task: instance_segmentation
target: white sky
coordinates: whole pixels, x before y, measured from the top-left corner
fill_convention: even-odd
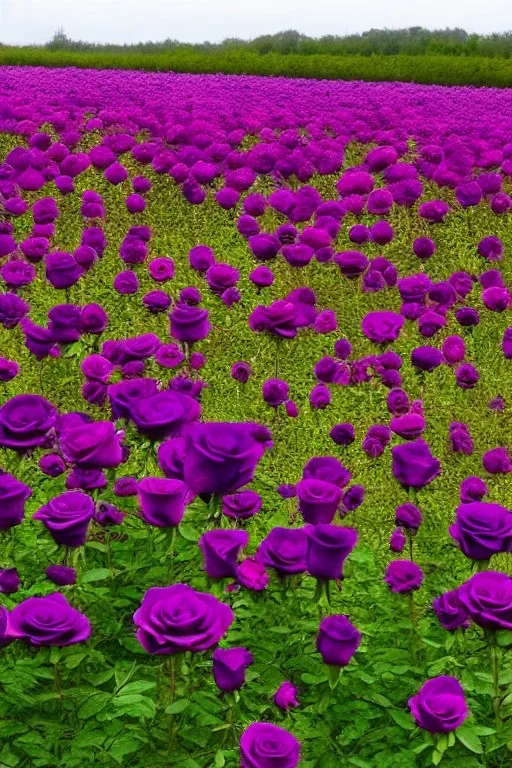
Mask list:
[[[359,32],[372,28],[398,28],[417,25],[429,28],[462,27],[471,32],[487,33],[512,29],[512,2],[507,0],[362,0],[0,0],[0,43],[41,43],[49,40],[58,27],[62,27],[70,38],[99,42],[132,42],[170,38],[193,42],[208,40],[217,41],[227,37],[251,38],[263,34],[293,28],[311,36]]]

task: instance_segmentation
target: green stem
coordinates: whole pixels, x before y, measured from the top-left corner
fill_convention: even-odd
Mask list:
[[[171,655],[168,660],[169,688],[170,704],[174,703],[176,695],[176,655]],[[170,716],[168,730],[168,754],[171,755],[174,747],[175,729],[175,716],[171,714]]]
[[[493,632],[488,632],[488,641],[490,646],[491,654],[493,689],[493,707],[497,728],[500,728],[501,724],[500,708],[501,704],[501,699],[499,683],[500,659],[499,649]]]
[[[175,547],[177,532],[177,527],[173,526],[171,530],[169,552],[168,570],[167,577],[168,583],[172,582],[173,577],[174,565],[174,561]]]

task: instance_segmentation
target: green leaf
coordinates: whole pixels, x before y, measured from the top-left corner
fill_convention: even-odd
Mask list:
[[[436,749],[435,748],[432,754],[432,764],[435,766],[439,765],[443,757],[443,752],[440,751]]]
[[[151,718],[155,716],[156,712],[156,706],[154,701],[148,697],[143,696],[139,694],[132,694],[124,696],[119,696],[114,699],[114,707],[123,714],[127,714],[134,717],[138,717]]]
[[[325,682],[328,680],[328,676],[326,674],[321,676],[308,673],[304,673],[300,676],[302,681],[309,685],[317,685]]]
[[[165,713],[168,714],[178,714],[182,712],[190,705],[190,701],[186,699],[182,699],[174,702],[167,707],[166,706]]]
[[[181,536],[188,541],[197,542],[201,535],[192,525],[186,523],[182,523],[178,526],[178,530]]]
[[[111,694],[105,693],[94,693],[82,704],[78,710],[78,717],[81,719],[87,719],[99,713],[109,704],[112,699]]]
[[[141,693],[156,687],[156,683],[151,681],[137,681],[126,684],[118,693],[118,696],[122,696]]]
[[[214,763],[215,768],[224,768],[225,764],[225,760],[224,753],[221,749],[216,753]]]
[[[496,638],[497,644],[501,647],[506,647],[512,645],[512,631],[508,630],[501,630],[496,632]]]
[[[110,570],[106,568],[98,568],[87,571],[81,575],[80,580],[81,583],[87,583],[104,580],[110,578],[111,574]]]
[[[124,761],[123,759],[125,755],[132,753],[138,750],[141,745],[140,740],[129,734],[122,735],[116,739],[114,743],[109,750],[109,755],[121,765]]]
[[[404,712],[399,710],[389,710],[389,714],[396,724],[405,730],[414,730],[415,726],[412,720],[411,716]]]
[[[476,754],[483,754],[483,748],[479,737],[471,726],[462,726],[456,730],[456,736],[463,745],[472,752]]]

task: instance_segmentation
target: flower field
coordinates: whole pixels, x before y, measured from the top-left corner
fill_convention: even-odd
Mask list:
[[[512,361],[512,93],[501,90],[210,75],[3,67],[0,81],[0,768],[174,767],[179,768],[410,768],[442,764],[448,768],[500,768],[510,765],[512,750],[512,483],[511,405]]]

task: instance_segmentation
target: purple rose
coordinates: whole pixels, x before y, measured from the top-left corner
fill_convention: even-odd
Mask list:
[[[310,405],[313,409],[325,409],[331,402],[331,395],[330,391],[326,385],[322,384],[317,384],[311,391],[309,395],[309,399]]]
[[[170,335],[179,341],[190,344],[197,342],[207,337],[211,328],[209,320],[209,314],[207,310],[181,302],[177,302],[170,313]]]
[[[177,344],[172,343],[170,344],[163,344],[156,350],[155,357],[156,362],[161,366],[165,368],[172,369],[180,366],[186,358],[183,352]]]
[[[244,685],[247,668],[254,662],[253,656],[245,647],[224,649],[222,648],[216,648],[212,654],[213,668],[213,674],[216,685],[221,691],[230,692],[240,689]]]
[[[512,469],[512,464],[507,449],[503,447],[498,447],[483,454],[482,459],[483,468],[490,474],[504,474],[510,472]]]
[[[484,496],[488,495],[489,491],[487,484],[480,478],[476,476],[469,476],[462,481],[460,487],[460,499],[461,503],[470,503],[476,501],[480,501]]]
[[[393,415],[397,416],[406,414],[409,412],[410,406],[409,398],[407,394],[404,390],[398,388],[394,388],[387,394],[387,403],[388,409]]]
[[[159,527],[173,527],[179,525],[183,517],[187,500],[187,487],[181,480],[155,477],[145,477],[138,483],[138,494],[142,520],[147,524]]]
[[[297,335],[298,319],[298,309],[296,303],[286,299],[276,301],[267,307],[261,305],[257,306],[250,316],[248,321],[251,329],[256,332],[261,332],[266,331],[277,337],[284,338],[293,338]]]
[[[111,362],[101,355],[97,354],[91,354],[83,359],[80,366],[83,375],[88,379],[105,383],[107,383],[115,367]]]
[[[474,444],[470,434],[466,425],[458,425],[454,428],[450,428],[450,435],[449,433],[451,447],[454,452],[466,455],[472,455],[474,448]]]
[[[247,383],[252,373],[251,367],[248,362],[240,361],[233,364],[231,368],[231,377],[235,380],[241,383]]]
[[[4,473],[0,475],[0,530],[2,531],[18,525],[23,521],[24,515],[25,502],[32,494],[32,489],[8,473]]]
[[[51,429],[55,426],[57,418],[57,409],[43,397],[33,394],[21,394],[13,397],[0,408],[0,445],[5,448],[9,448],[22,452],[38,447],[44,444]]]
[[[7,358],[0,357],[0,382],[8,382],[14,379],[18,375],[20,371],[20,367],[17,362],[6,359]]]
[[[214,529],[203,534],[199,540],[199,547],[203,553],[205,570],[209,578],[235,577],[237,570],[237,561],[242,549],[247,546],[249,538],[245,531],[225,529]]]
[[[59,443],[64,457],[70,463],[85,467],[98,468],[115,468],[123,461],[123,455],[121,442],[114,423],[107,421],[84,423],[75,427],[66,429],[61,433]]]
[[[363,319],[361,326],[364,335],[372,342],[382,344],[396,341],[404,324],[404,319],[402,316],[390,311],[378,311],[367,313]]]
[[[206,422],[201,424],[194,424],[187,430],[185,447],[184,478],[189,488],[198,494],[211,493],[221,495],[235,491],[251,482],[257,465],[264,453],[268,438],[259,425],[252,423],[238,423]]]
[[[307,569],[311,575],[318,579],[331,579],[338,580],[343,578],[343,568],[344,562],[355,546],[357,541],[358,535],[355,529],[326,524],[322,524],[314,526],[305,526],[308,539],[308,547],[306,561]]]
[[[296,486],[299,503],[299,508],[305,521],[314,525],[322,523],[331,523],[340,504],[342,496],[342,491],[340,487],[331,482],[314,478],[303,478]]]
[[[174,261],[169,257],[160,257],[150,261],[148,268],[149,273],[153,280],[160,282],[165,282],[172,279],[174,276]]]
[[[455,523],[449,529],[450,534],[457,543],[463,554],[475,560],[489,560],[493,554],[512,551],[512,515],[508,509],[497,504],[478,501],[462,504],[457,508]]]
[[[62,647],[86,641],[91,633],[91,628],[88,618],[70,605],[62,594],[55,593],[44,597],[31,597],[16,606],[8,616],[6,633],[9,638],[24,640],[34,646]]]
[[[389,545],[390,551],[394,552],[399,554],[403,552],[406,542],[406,537],[401,528],[397,528],[392,534],[390,538]]]
[[[458,323],[463,327],[473,327],[478,325],[480,321],[480,317],[478,311],[470,307],[462,307],[457,309],[455,313],[455,317]]]
[[[269,583],[269,579],[264,564],[253,558],[247,558],[238,565],[236,579],[239,585],[247,589],[254,591],[262,591],[266,589]]]
[[[432,456],[429,445],[424,441],[419,439],[405,444],[394,446],[392,450],[392,469],[393,475],[398,482],[406,488],[411,487],[419,490],[431,483],[441,472],[439,460]]]
[[[179,392],[165,390],[144,398],[138,399],[133,403],[130,416],[140,432],[146,435],[152,440],[163,440],[167,438],[180,436],[186,427],[198,419],[201,413],[201,406],[195,399]]]
[[[411,361],[414,366],[420,370],[430,372],[439,366],[443,361],[443,354],[437,348],[430,346],[422,346],[414,349],[411,354]]]
[[[33,519],[42,521],[49,531],[57,544],[72,547],[78,547],[85,544],[89,523],[94,513],[94,503],[90,497],[80,491],[70,491],[62,494],[52,499],[35,513]]]
[[[262,504],[262,500],[260,495],[254,491],[247,489],[241,490],[234,494],[225,495],[222,500],[222,511],[224,515],[232,519],[246,520],[257,514],[261,508]]]
[[[362,274],[366,269],[368,265],[368,259],[364,254],[358,251],[346,251],[344,252],[336,253],[334,257],[334,261],[340,269],[341,274],[350,278],[355,278]]]
[[[457,368],[456,377],[457,385],[464,389],[472,389],[478,382],[480,377],[478,371],[470,364],[463,364]]]
[[[165,291],[155,290],[147,293],[142,300],[144,305],[149,311],[154,313],[163,312],[167,310],[171,304],[171,299]]]
[[[132,270],[126,270],[117,274],[114,279],[113,284],[114,289],[120,294],[123,295],[133,294],[137,292],[139,287],[139,281],[137,275]]]
[[[470,579],[460,586],[458,590],[459,598],[463,606],[467,611],[470,619],[484,629],[495,631],[502,630],[512,631],[512,578],[506,574],[494,571],[484,571],[473,575]]]
[[[266,287],[270,287],[273,283],[275,278],[273,272],[267,266],[263,265],[259,265],[249,274],[249,278],[254,285],[259,289]]]
[[[346,615],[333,615],[323,618],[320,624],[316,642],[317,651],[321,654],[324,662],[331,666],[343,667],[348,665],[359,646],[361,641],[361,634],[350,621]]]
[[[53,307],[48,313],[49,324],[48,329],[51,335],[53,342],[62,344],[73,343],[80,339],[81,334],[79,329],[80,313],[80,308],[72,304],[62,304]]]
[[[456,730],[467,718],[470,714],[465,700],[463,689],[456,678],[448,676],[439,676],[425,682],[418,694],[410,699],[408,703],[417,725],[430,733],[449,733]]]
[[[331,439],[338,445],[350,445],[355,439],[355,433],[354,426],[349,423],[341,423],[333,426],[329,434]]]
[[[284,499],[295,498],[297,497],[296,486],[293,484],[282,484],[275,488],[280,497]]]
[[[113,492],[116,496],[121,497],[126,497],[133,496],[137,495],[138,491],[138,484],[136,479],[130,476],[126,476],[117,478],[114,485]]]
[[[50,477],[57,477],[63,474],[66,470],[66,465],[60,454],[47,454],[41,457],[38,464],[42,472]]]
[[[442,353],[445,361],[450,365],[456,364],[462,361],[465,356],[465,341],[459,336],[453,335],[446,338],[442,346]]]
[[[274,527],[261,542],[256,555],[256,560],[269,567],[273,568],[281,575],[287,575],[304,572],[306,568],[306,562],[308,543],[307,533],[303,528],[294,529],[279,527]]]
[[[91,303],[82,308],[79,327],[82,333],[101,334],[106,328],[108,324],[108,316],[104,309],[97,303]]]
[[[409,593],[420,588],[423,581],[423,573],[420,567],[413,562],[408,560],[394,560],[387,566],[384,579],[393,593]]]
[[[18,591],[20,584],[20,579],[16,568],[9,568],[7,569],[0,569],[0,593],[5,594],[12,594]]]
[[[92,468],[88,468],[76,466],[66,478],[65,486],[67,490],[96,490],[108,487],[108,480],[102,469]]]
[[[234,614],[230,607],[219,601],[210,594],[199,592],[184,584],[177,584],[167,587],[152,587],[145,594],[141,605],[133,617],[137,630],[137,640],[149,654],[170,655],[179,653],[204,651],[216,645],[228,630],[234,619]]]
[[[125,517],[125,514],[111,504],[101,501],[96,504],[96,508],[94,514],[94,521],[103,527],[111,525],[120,525],[123,521]]]
[[[273,700],[276,706],[280,709],[287,711],[292,707],[298,707],[299,703],[297,698],[298,694],[298,688],[289,681],[284,681],[279,687],[273,696]]]
[[[76,570],[73,568],[61,565],[52,565],[47,567],[45,572],[48,579],[58,586],[67,586],[76,584],[77,577]]]
[[[250,725],[243,733],[240,740],[241,768],[295,768],[299,765],[301,744],[294,736],[284,729],[270,723],[256,722]]]
[[[225,290],[234,286],[240,280],[240,274],[238,270],[228,264],[220,263],[216,263],[209,267],[205,276],[209,287],[212,292],[220,296]]]
[[[343,494],[341,514],[343,514],[347,512],[354,511],[362,504],[365,496],[365,488],[361,485],[353,485]]]
[[[314,479],[326,481],[334,484],[340,487],[346,486],[350,481],[351,477],[350,471],[336,458],[331,456],[315,456],[308,460],[303,471],[303,479]]]
[[[263,399],[265,403],[273,408],[277,408],[285,402],[288,398],[289,390],[289,386],[287,382],[276,378],[269,379],[263,383],[262,392]]]
[[[189,262],[192,269],[201,272],[206,272],[215,262],[215,257],[212,249],[204,245],[198,245],[191,249],[189,253]]]
[[[6,293],[0,295],[0,323],[7,329],[13,329],[28,313],[30,308],[29,305],[14,293]]]
[[[458,590],[454,590],[445,593],[434,599],[432,605],[441,626],[448,631],[454,631],[459,628],[467,629],[469,625],[468,613],[460,600]]]
[[[72,253],[56,252],[50,252],[45,257],[46,278],[51,285],[57,289],[66,289],[77,283],[83,272],[82,268],[78,265]]]
[[[417,531],[422,522],[422,516],[420,510],[415,505],[410,502],[404,504],[397,507],[395,513],[395,521],[397,525],[408,530]]]

